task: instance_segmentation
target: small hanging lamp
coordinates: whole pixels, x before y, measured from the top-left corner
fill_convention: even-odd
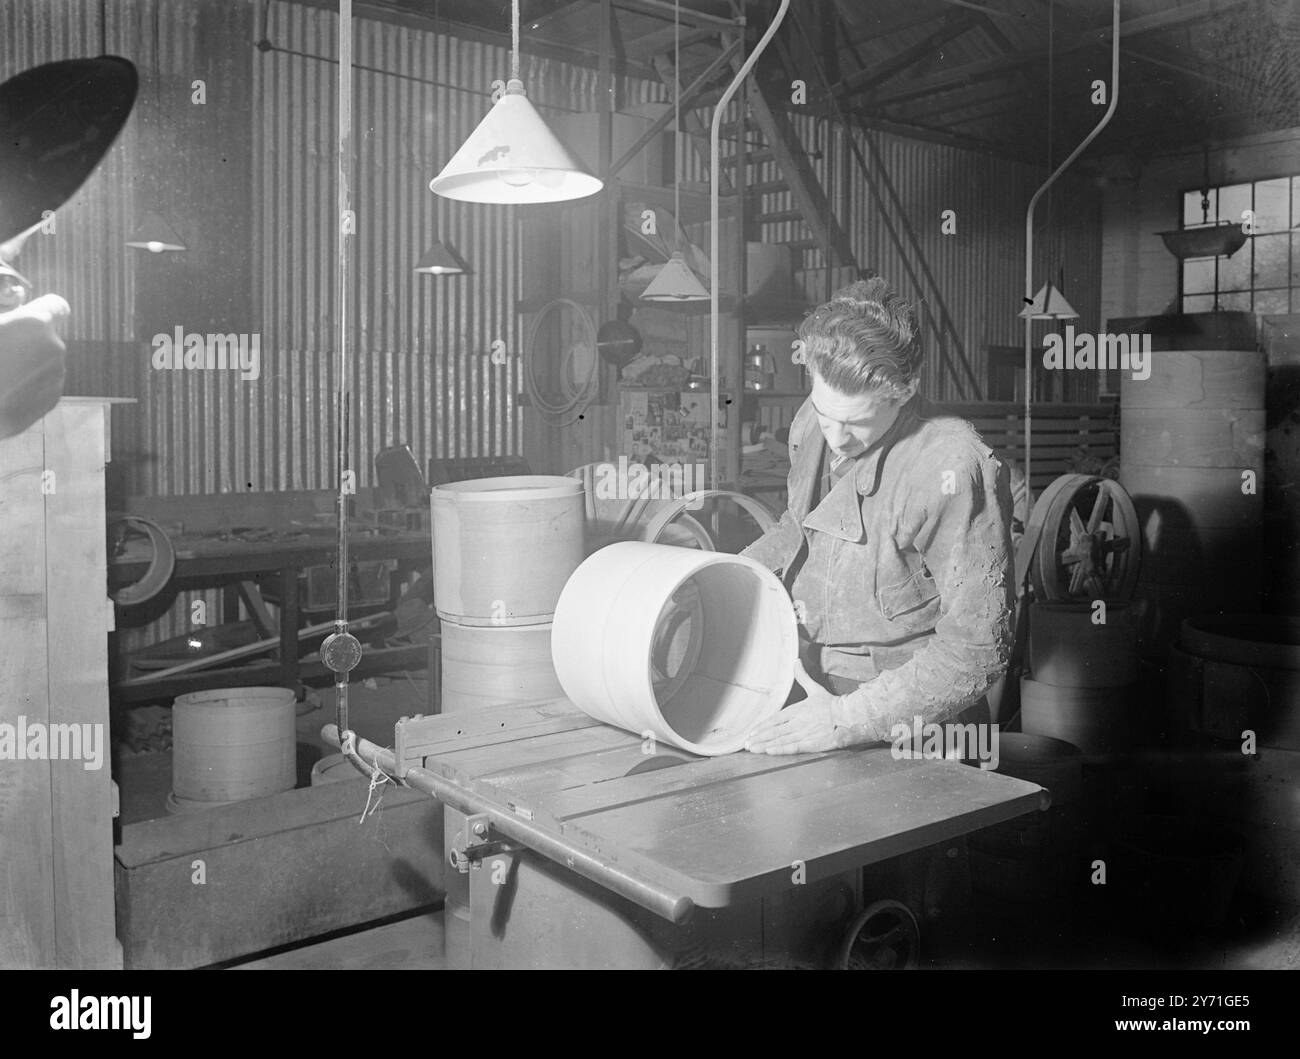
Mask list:
[[[414,269],[414,272],[431,275],[463,275],[472,274],[470,267],[452,245],[439,241],[423,253]]]
[[[667,261],[641,295],[642,300],[666,303],[691,303],[711,300],[709,292],[688,265],[680,247],[682,227],[680,220],[680,158],[675,158],[674,201],[674,237],[677,247]],[[680,41],[679,0],[675,0],[674,12],[674,135],[681,127],[680,116]]]
[[[660,302],[696,302],[709,300],[709,293],[688,265],[681,251],[675,251],[646,288],[642,295],[642,300]]]
[[[604,182],[588,173],[549,128],[526,96],[519,74],[519,0],[512,0],[512,69],[504,92],[457,152],[430,184],[430,189],[445,198],[491,204],[526,204],[564,201],[586,197],[601,190]]]
[[[126,246],[146,250],[154,254],[185,251],[187,248],[175,229],[157,213],[149,212],[127,238]],[[160,12],[159,5],[155,5],[153,16],[153,27],[154,97],[156,120],[161,122],[166,112],[161,103],[161,37],[159,25]]]
[[[147,250],[152,253],[183,251],[187,249],[181,238],[172,227],[157,213],[149,213],[127,239],[126,246]]]
[[[1019,315],[1021,319],[1034,320],[1063,320],[1076,319],[1078,314],[1058,288],[1049,281],[1037,292],[1031,304],[1026,305]]]

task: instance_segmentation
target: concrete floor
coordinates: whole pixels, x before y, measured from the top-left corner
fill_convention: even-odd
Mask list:
[[[1202,943],[1178,954],[1127,935],[1101,933],[1072,939],[1050,929],[1043,930],[1025,908],[982,903],[958,919],[923,930],[922,969],[990,970],[995,969],[1117,969],[1300,970],[1300,908],[1293,908],[1240,927],[1240,933],[1219,943]],[[319,970],[326,969],[445,970],[441,911],[383,924],[240,964],[231,969]]]

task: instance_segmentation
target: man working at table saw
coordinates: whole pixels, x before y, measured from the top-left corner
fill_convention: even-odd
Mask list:
[[[989,721],[983,695],[1007,667],[1012,637],[1013,576],[1010,531],[1012,502],[1007,470],[964,419],[936,415],[916,392],[922,353],[913,312],[882,278],[876,277],[842,289],[804,321],[799,332],[813,388],[791,424],[787,509],[777,524],[742,552],[782,576],[800,618],[801,659],[795,674],[808,696],[754,729],[746,748],[771,754],[809,752],[889,740],[896,724]]]

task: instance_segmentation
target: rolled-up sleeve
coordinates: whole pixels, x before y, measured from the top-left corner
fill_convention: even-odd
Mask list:
[[[926,459],[926,467],[904,504],[911,509],[904,521],[918,527],[912,543],[932,575],[940,595],[940,614],[929,642],[898,668],[883,672],[836,702],[834,723],[845,728],[845,743],[888,740],[894,724],[911,724],[918,715],[923,723],[941,723],[978,700],[1007,668],[1012,638],[1013,580],[1009,532],[1011,497],[1007,470],[992,454],[967,445]]]

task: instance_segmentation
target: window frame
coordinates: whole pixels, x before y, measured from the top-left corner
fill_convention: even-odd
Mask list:
[[[1218,306],[1221,295],[1246,293],[1250,298],[1250,309],[1244,310],[1256,314],[1256,294],[1285,290],[1289,293],[1287,313],[1300,313],[1300,284],[1291,283],[1290,278],[1300,266],[1300,254],[1297,250],[1297,242],[1300,238],[1300,217],[1295,205],[1300,196],[1300,172],[1283,172],[1268,176],[1259,176],[1227,183],[1208,185],[1214,196],[1212,224],[1229,218],[1220,217],[1218,192],[1226,188],[1250,187],[1250,210],[1257,211],[1257,185],[1285,179],[1289,184],[1287,226],[1281,230],[1249,235],[1242,250],[1250,249],[1249,284],[1241,290],[1226,291],[1220,288],[1222,254],[1211,258],[1214,264],[1213,289],[1190,293],[1185,290],[1186,260],[1176,262],[1178,311],[1185,314],[1188,297],[1211,297],[1211,311]],[[1255,287],[1256,266],[1254,240],[1261,235],[1267,236],[1288,235],[1285,272],[1288,282],[1284,287]],[[1202,184],[1181,187],[1176,193],[1176,209],[1179,231],[1206,226],[1199,222],[1190,226],[1185,223],[1185,199],[1190,193],[1196,196],[1198,210]]]

